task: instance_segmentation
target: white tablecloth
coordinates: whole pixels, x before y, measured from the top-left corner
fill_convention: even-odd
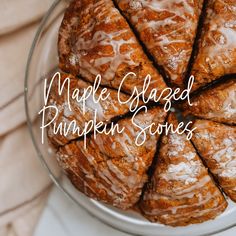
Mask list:
[[[95,218],[90,215],[83,209],[79,207],[65,196],[60,190],[55,187],[51,193],[48,201],[38,225],[37,226],[34,236],[129,236],[129,234],[123,233],[112,228],[104,224]],[[236,228],[232,229],[219,234],[213,236],[236,236]]]

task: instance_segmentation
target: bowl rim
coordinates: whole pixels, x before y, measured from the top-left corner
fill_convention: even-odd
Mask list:
[[[56,177],[54,175],[48,166],[38,146],[35,138],[34,135],[32,127],[32,123],[30,119],[29,108],[27,99],[28,97],[28,84],[30,67],[32,59],[37,42],[41,35],[43,29],[48,20],[51,15],[51,14],[61,1],[66,1],[70,2],[72,0],[54,0],[54,1],[42,19],[36,32],[29,51],[25,72],[24,81],[24,104],[26,117],[26,121],[29,133],[34,147],[37,155],[42,165],[47,172],[47,173],[50,177],[52,181],[65,195],[71,201],[86,211],[90,215],[96,217],[96,219],[114,229],[124,233],[128,233],[130,235],[139,235],[130,232],[127,230],[122,229],[115,226],[108,222],[108,221],[97,214],[93,213],[92,210],[91,210],[84,206],[76,200],[76,198],[71,195],[60,183]],[[208,236],[224,232],[227,230],[231,229],[236,226],[236,221],[234,224],[230,225],[218,230],[213,231],[209,233],[204,234],[200,234],[197,236]],[[158,231],[157,234],[158,236]]]

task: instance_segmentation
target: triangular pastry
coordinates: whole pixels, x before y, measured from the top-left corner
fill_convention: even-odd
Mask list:
[[[112,0],[73,0],[66,12],[60,28],[58,45],[60,68],[65,71],[76,75],[80,75],[92,83],[97,75],[101,73],[102,79],[102,84],[108,86],[115,88],[119,88],[123,79],[130,71],[137,75],[130,75],[122,82],[122,88],[125,92],[132,93],[135,85],[140,91],[143,87],[145,78],[149,73],[152,78],[149,88],[146,93],[147,97],[151,89],[156,88],[161,91],[166,86],[161,76],[154,67],[144,52],[142,48],[128,24],[113,4]]]
[[[84,146],[84,141],[74,141],[60,148],[57,154],[59,163],[63,168],[74,185],[82,192],[88,196],[120,208],[126,209],[132,206],[139,200],[142,190],[144,184],[147,180],[147,171],[152,162],[156,149],[156,145],[160,134],[151,135],[146,129],[146,141],[140,146],[136,145],[135,140],[140,130],[137,126],[133,124],[131,118],[125,118],[118,122],[119,126],[124,127],[124,131],[113,135],[97,134],[96,140],[94,136],[86,139],[86,149]],[[144,128],[155,122],[155,127],[164,122],[166,115],[160,107],[151,109],[146,113],[141,113],[135,116],[135,123]]]
[[[182,87],[189,60],[191,55],[193,44],[196,34],[199,16],[202,8],[202,0],[194,0],[190,1],[186,0],[177,0],[173,1],[163,0],[115,0],[121,10],[138,33],[139,37],[155,60],[165,71],[167,75],[170,79],[172,84]]]
[[[230,124],[236,124],[236,79],[221,84],[213,87],[200,93],[200,94],[196,96],[191,99],[192,107],[187,103],[184,104],[181,109],[183,109],[185,115],[190,114],[202,118],[206,119],[210,119],[214,121],[222,122]]]
[[[199,223],[214,218],[218,215],[223,212],[227,205],[227,203],[220,191],[216,186],[200,159],[190,141],[187,140],[185,134],[170,133],[162,137],[155,171],[144,193],[140,203],[140,206],[143,213],[150,221],[157,222],[173,226],[181,226],[193,223]],[[177,126],[177,121],[174,115],[172,113],[168,119],[168,124],[173,124],[176,129]]]
[[[47,115],[47,123],[53,120],[53,122],[47,127],[48,137],[51,143],[52,143],[56,146],[60,146],[65,144],[74,139],[78,138],[78,134],[72,132],[74,125],[82,131],[89,122],[95,120],[95,111],[96,113],[96,123],[102,122],[105,124],[110,123],[112,119],[123,115],[129,111],[129,104],[121,104],[118,99],[118,93],[115,89],[105,88],[107,92],[102,95],[107,98],[103,100],[101,99],[96,103],[95,99],[98,100],[103,88],[99,87],[96,91],[94,99],[92,94],[87,98],[84,105],[82,100],[78,101],[74,98],[72,99],[75,90],[79,91],[79,95],[78,98],[82,97],[86,93],[86,97],[90,90],[86,90],[89,86],[92,87],[92,85],[88,82],[86,82],[69,74],[61,73],[59,80],[58,75],[52,84],[52,88],[50,90],[49,97],[47,105],[52,105],[57,107],[58,113],[55,119],[54,119],[56,111],[55,108],[49,108]],[[58,131],[55,135],[54,128],[55,123],[57,128],[61,124],[69,126],[71,122],[73,122],[69,131],[67,135],[62,134]],[[66,81],[61,97],[58,93],[59,81],[61,85]],[[129,99],[129,96],[125,94],[120,92],[119,96],[122,101],[125,101]],[[68,93],[69,95],[70,109],[68,102]],[[69,93],[68,92],[68,83],[70,84],[69,87]],[[68,82],[68,77],[71,80]]]
[[[199,153],[204,160],[210,170],[215,176],[226,194],[234,201],[236,201],[236,127],[205,120],[196,120],[194,124],[194,129],[193,142]]]
[[[207,3],[207,11],[204,23],[203,28],[202,34],[199,42],[198,51],[194,64],[193,63],[192,73],[195,77],[195,82],[193,86],[193,90],[194,90],[227,74],[236,73],[236,10],[236,1],[222,0],[208,0]]]

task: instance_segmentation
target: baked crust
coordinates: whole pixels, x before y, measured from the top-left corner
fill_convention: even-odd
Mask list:
[[[139,89],[143,88],[145,78],[149,73],[152,78],[149,88],[147,91],[146,96],[150,93],[151,89],[157,88],[161,91],[166,87],[165,83],[144,52],[126,21],[115,7],[111,0],[74,0],[66,11],[60,28],[58,44],[59,58],[59,67],[65,71],[75,75],[80,75],[87,80],[93,82],[99,73],[102,77],[102,84],[108,86],[115,88],[119,88],[121,82],[124,76],[131,71],[138,76],[128,76],[124,83],[122,89],[131,94],[135,85]]]
[[[201,161],[190,141],[187,140],[185,134],[180,135],[176,133],[169,133],[168,135],[162,137],[160,147],[156,168],[151,180],[148,184],[146,190],[140,203],[141,210],[143,211],[144,216],[153,222],[161,222],[161,223],[173,226],[182,226],[194,223],[198,223],[214,218],[225,210],[227,203],[220,191],[216,186]],[[168,117],[168,123],[173,124],[176,129],[177,126],[177,121],[173,113]]]
[[[211,88],[202,92],[196,96],[191,99],[192,107],[188,103],[184,103],[181,108],[184,112],[185,115],[193,115],[201,118],[208,119],[215,121],[231,124],[236,124],[236,79],[229,81]]]
[[[193,86],[193,90],[194,90],[227,74],[236,73],[236,10],[235,12],[236,5],[236,1],[232,0],[209,0],[207,7],[207,12],[202,32],[201,38],[199,42],[199,51],[196,58],[192,69],[192,73],[195,77],[195,82]]]
[[[115,133],[115,135],[97,134],[96,139],[92,136],[86,140],[86,149],[83,141],[72,142],[60,148],[57,154],[59,163],[65,171],[76,188],[77,188],[87,196],[123,209],[131,208],[139,199],[144,184],[147,180],[147,171],[152,162],[156,149],[156,144],[160,134],[151,135],[146,131],[147,138],[144,144],[140,146],[135,145],[135,140],[140,130],[132,122],[130,117],[119,121],[118,124],[126,129],[121,133]],[[146,113],[140,113],[135,118],[135,123],[143,127],[148,127],[153,121],[156,125],[163,123],[166,115],[159,106],[150,110]]]
[[[194,39],[195,39],[199,16],[202,8],[203,2],[202,0],[191,0],[193,1],[186,0],[182,1],[178,0],[173,1],[157,0],[150,0],[146,1],[142,0],[137,1],[133,0],[115,0],[122,11],[138,33],[142,41],[157,63],[162,66],[170,79],[172,84],[183,87],[184,79],[191,53]]]
[[[232,126],[225,125],[210,121],[204,120],[196,120],[194,124],[194,129],[195,127],[193,138],[192,140],[199,153],[204,160],[210,170],[214,175],[217,179],[220,185],[223,189],[226,194],[234,201],[236,201],[236,127]]]

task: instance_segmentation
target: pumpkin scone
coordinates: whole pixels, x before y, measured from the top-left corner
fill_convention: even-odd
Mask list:
[[[183,114],[188,115],[193,115],[205,119],[209,119],[215,121],[231,124],[236,124],[236,79],[220,84],[202,92],[196,96],[191,99],[192,107],[188,103],[184,103],[181,108],[184,111]]]
[[[181,87],[183,87],[184,78],[192,51],[193,44],[196,34],[198,22],[203,3],[203,0],[173,0],[169,1],[163,0],[115,0],[120,9],[138,33],[141,40],[144,44],[157,63],[164,69],[172,84]]]
[[[152,88],[159,89],[160,92],[167,87],[162,77],[157,71],[142,49],[133,32],[126,21],[113,4],[112,0],[73,0],[66,12],[59,31],[58,47],[59,55],[59,66],[62,70],[76,75],[80,75],[88,81],[93,82],[99,73],[102,77],[102,85],[109,86],[115,88],[119,88],[124,77],[131,72],[137,75],[130,74],[125,78],[122,84],[122,90],[128,93],[132,93],[134,86],[140,91],[143,87],[144,82],[147,75],[151,76],[150,84],[145,95],[148,96]]]
[[[51,105],[52,107],[48,109],[47,118],[47,123],[52,122],[47,128],[49,141],[56,146],[60,146],[65,144],[74,139],[78,138],[79,135],[85,128],[91,131],[93,130],[93,124],[101,122],[105,124],[109,123],[112,119],[123,115],[129,111],[129,104],[121,104],[118,99],[118,92],[114,89],[98,87],[82,80],[66,73],[61,73],[52,80],[51,88],[49,93],[48,106]],[[120,92],[119,95],[120,100],[127,101],[129,96]],[[66,127],[68,130],[67,134],[56,132],[61,127]],[[87,98],[84,102],[81,98],[83,97]],[[92,88],[95,92],[93,96]],[[62,90],[60,95],[59,93],[61,88]]]
[[[225,193],[234,201],[236,201],[236,127],[205,120],[196,120],[194,124],[194,129],[195,127],[193,138],[192,140],[199,153],[204,160],[211,172],[214,174]]]
[[[208,0],[207,3],[207,11],[201,37],[199,43],[198,48],[198,52],[192,69],[192,73],[195,77],[195,82],[193,86],[193,90],[205,85],[223,76],[228,74],[232,74],[236,73],[236,10],[236,0]]]
[[[156,168],[151,180],[148,184],[140,203],[140,207],[145,217],[154,222],[160,222],[167,225],[176,226],[182,226],[194,223],[198,223],[213,219],[224,211],[227,206],[226,200],[209,175],[207,170],[201,161],[190,141],[187,139],[185,134],[178,134],[172,132],[162,137]],[[174,114],[171,114],[168,118],[168,123],[173,125],[176,128],[178,124]]]
[[[122,133],[115,132],[114,135],[98,134],[94,136],[87,138],[85,148],[83,140],[79,141],[74,141],[60,148],[57,154],[59,163],[65,171],[75,187],[86,195],[90,197],[123,209],[130,208],[139,200],[142,190],[144,184],[147,180],[147,171],[152,162],[156,149],[156,145],[160,134],[151,135],[147,130],[139,136],[137,144],[135,141],[141,129],[136,126],[137,125],[144,128],[155,122],[155,127],[164,122],[166,115],[160,106],[139,114],[134,119],[128,118],[123,119],[118,122],[120,128],[125,128]],[[136,145],[141,143],[144,136],[146,136],[146,141],[141,145]],[[132,120],[134,120],[136,125],[133,124]]]

